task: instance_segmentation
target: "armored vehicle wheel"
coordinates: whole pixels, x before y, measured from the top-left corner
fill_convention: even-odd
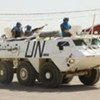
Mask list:
[[[66,74],[63,75],[62,84],[67,84],[73,79],[73,75],[72,77],[66,77]]]
[[[17,76],[18,80],[21,85],[29,86],[34,85],[35,80],[36,78],[36,74],[34,73],[36,73],[34,68],[33,67],[29,62],[25,61],[21,62],[18,66],[17,71]]]
[[[13,67],[11,63],[7,61],[1,61],[0,64],[0,82],[4,84],[8,84],[11,83],[11,82],[13,78]]]
[[[93,69],[88,72],[88,75],[80,76],[79,77],[80,81],[85,85],[93,85],[98,82],[98,81],[100,77],[100,71],[98,67],[97,69]]]
[[[44,86],[47,87],[53,88],[59,86],[62,81],[62,74],[53,63],[47,63],[41,67],[40,74],[39,73],[40,79],[41,81]]]

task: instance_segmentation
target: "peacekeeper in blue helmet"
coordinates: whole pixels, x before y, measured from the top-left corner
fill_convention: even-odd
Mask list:
[[[11,31],[12,33],[12,37],[14,38],[21,37],[23,34],[23,29],[22,31],[21,23],[19,22],[17,22],[15,27],[13,27]]]
[[[64,17],[63,22],[60,26],[63,38],[64,37],[69,37],[73,35],[68,31],[71,29],[71,25],[67,22],[69,22],[69,18],[65,18]]]
[[[26,28],[24,36],[29,37],[27,36],[32,36],[33,35],[32,28],[30,25],[28,25],[24,28]]]

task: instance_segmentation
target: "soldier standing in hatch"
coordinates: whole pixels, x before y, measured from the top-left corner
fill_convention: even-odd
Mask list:
[[[21,37],[23,35],[23,31],[21,25],[21,23],[19,22],[17,22],[15,28],[14,26],[12,30],[11,31],[13,39],[14,38]]]
[[[73,35],[68,31],[71,29],[71,25],[67,22],[69,22],[69,18],[65,18],[64,17],[63,22],[60,26],[62,33],[63,38],[64,37],[69,37]]]
[[[28,36],[26,37],[31,36],[33,35],[33,33],[30,25],[27,25],[26,28],[24,36]]]

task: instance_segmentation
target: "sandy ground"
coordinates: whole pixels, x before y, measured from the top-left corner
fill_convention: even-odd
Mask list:
[[[15,76],[13,82],[9,85],[4,85],[0,84],[0,100],[100,100],[100,81],[94,86],[85,86],[79,81],[77,77],[75,77],[69,85],[62,85],[55,89],[48,89],[41,86],[43,85],[36,83],[34,87],[30,87],[20,86],[18,82],[17,81],[16,77]]]

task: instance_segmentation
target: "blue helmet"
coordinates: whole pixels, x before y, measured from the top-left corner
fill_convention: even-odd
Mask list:
[[[66,21],[69,21],[69,18],[67,17],[63,19],[64,23]]]
[[[27,29],[31,29],[31,26],[29,25],[26,26]]]
[[[16,25],[17,26],[21,25],[21,23],[19,22],[17,22]]]

